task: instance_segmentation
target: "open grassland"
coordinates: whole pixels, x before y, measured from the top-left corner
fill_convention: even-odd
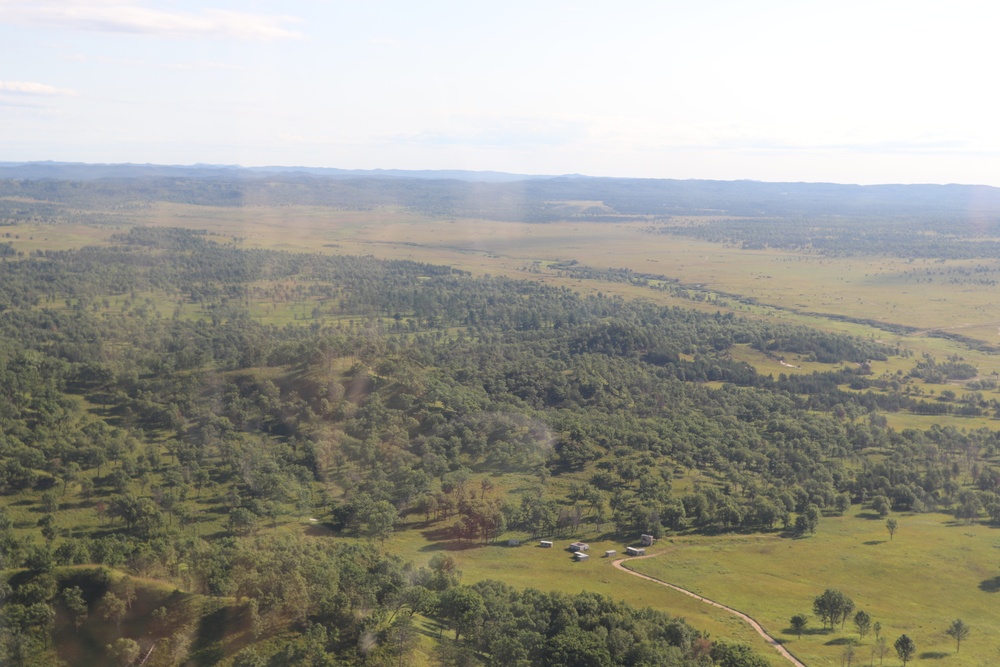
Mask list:
[[[846,627],[824,632],[812,609],[813,599],[828,588],[839,589],[854,600],[856,608],[868,612],[881,626],[891,648],[884,664],[899,665],[890,644],[904,632],[917,643],[917,664],[993,666],[1000,660],[1000,612],[996,597],[1000,588],[997,554],[1000,547],[1000,532],[990,526],[960,524],[941,514],[910,514],[895,516],[900,527],[891,541],[884,522],[854,507],[843,517],[824,518],[815,535],[800,540],[768,535],[717,537],[690,536],[665,540],[657,545],[660,557],[630,563],[634,570],[680,586],[750,614],[810,667],[840,666],[846,641],[859,637],[849,619]],[[956,653],[954,641],[944,633],[951,622],[959,617],[972,627],[972,634]],[[789,628],[790,617],[801,612],[810,616],[809,627],[800,640]],[[870,634],[857,646],[856,664],[869,664],[874,637]]]
[[[488,579],[496,579],[516,587],[570,593],[592,591],[641,607],[650,607],[684,618],[696,628],[709,633],[712,638],[723,637],[748,643],[775,666],[787,664],[746,624],[727,613],[700,603],[680,593],[642,581],[612,567],[612,559],[602,557],[606,550],[613,549],[623,554],[625,545],[591,528],[591,534],[584,532],[569,538],[555,539],[553,548],[540,548],[537,541],[520,534],[522,545],[515,547],[506,546],[506,538],[497,544],[484,545],[480,542],[441,540],[441,533],[450,522],[418,522],[404,525],[385,545],[387,549],[423,566],[435,554],[445,552],[454,558],[463,574],[463,584]],[[572,554],[566,550],[569,543],[579,539],[587,541],[590,546],[590,560],[583,562],[574,562]],[[660,547],[653,547],[649,553],[656,553]]]

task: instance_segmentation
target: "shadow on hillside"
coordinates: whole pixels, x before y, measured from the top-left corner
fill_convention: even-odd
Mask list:
[[[873,520],[883,520],[885,517],[880,516],[877,512],[863,511],[856,514],[855,517],[860,519]]]
[[[806,628],[800,633],[804,636],[813,636],[826,634],[830,631],[824,628]],[[781,633],[787,635],[792,635],[798,637],[798,632],[792,628],[789,627],[782,630]]]
[[[438,528],[430,530],[422,531],[421,534],[427,541],[433,542],[449,540],[453,537],[453,533],[451,527],[445,528]]]
[[[889,540],[871,540],[863,543],[864,545],[869,546],[873,546],[883,544],[887,542]]]
[[[918,655],[920,659],[942,659],[948,657],[950,654],[946,652],[934,651],[936,652],[924,652]]]
[[[829,641],[824,644],[830,646],[840,646],[857,643],[855,637],[839,637]]]
[[[310,524],[306,526],[304,532],[307,536],[320,537],[329,537],[336,534],[332,527],[324,523],[319,523],[315,524]]]
[[[1000,576],[984,580],[979,584],[979,589],[984,592],[993,593],[1000,592]]]
[[[478,542],[466,540],[447,540],[426,545],[420,548],[420,552],[445,551],[457,551],[473,549],[484,545]]]
[[[483,545],[478,540],[469,540],[455,539],[453,530],[449,527],[430,530],[422,531],[421,535],[430,543],[420,548],[421,552],[438,551],[456,551],[472,549]]]

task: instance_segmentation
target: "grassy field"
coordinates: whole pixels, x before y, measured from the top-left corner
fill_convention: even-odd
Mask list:
[[[385,545],[386,549],[420,565],[425,565],[434,554],[444,552],[454,558],[463,574],[462,583],[472,583],[486,579],[497,579],[515,587],[572,593],[592,591],[642,607],[650,607],[684,618],[696,628],[709,633],[712,638],[724,637],[748,643],[777,666],[784,664],[779,656],[745,624],[729,614],[698,602],[687,596],[663,587],[655,586],[611,567],[612,559],[602,557],[606,550],[613,549],[623,554],[625,545],[605,535],[581,533],[571,538],[555,539],[553,549],[539,548],[538,541],[521,534],[522,546],[508,547],[505,543],[486,545],[441,539],[441,531],[451,522],[419,522],[399,526],[397,532]],[[590,560],[576,563],[566,547],[578,538],[590,544]],[[660,549],[654,546],[648,553],[655,553]]]
[[[828,588],[840,589],[882,625],[882,633],[889,639],[890,649],[885,665],[899,665],[891,644],[903,632],[917,643],[917,663],[963,666],[996,665],[1000,659],[1000,611],[996,597],[1000,589],[997,551],[1000,547],[1000,532],[988,526],[959,524],[947,516],[936,514],[895,515],[900,527],[891,541],[883,521],[854,508],[843,517],[824,518],[815,535],[800,540],[769,535],[673,538],[657,545],[660,557],[634,562],[629,566],[637,571],[680,586],[750,614],[810,667],[840,666],[845,642],[858,636],[849,620],[844,630],[823,631],[812,610],[812,600]],[[955,642],[944,633],[951,622],[959,617],[972,627],[972,634],[956,654]],[[799,640],[789,628],[789,618],[798,612],[810,615],[808,631]],[[874,638],[870,634],[857,646],[856,664],[869,664]]]

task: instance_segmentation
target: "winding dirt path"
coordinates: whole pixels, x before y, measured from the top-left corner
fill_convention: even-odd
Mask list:
[[[747,623],[767,642],[776,649],[779,654],[797,667],[807,667],[796,658],[774,638],[766,632],[756,620],[744,613],[680,587],[644,574],[639,573],[624,566],[624,562],[654,557],[661,554],[648,555],[617,559],[611,563],[614,567],[629,574],[672,589],[689,596],[699,601],[723,610],[741,619]]]

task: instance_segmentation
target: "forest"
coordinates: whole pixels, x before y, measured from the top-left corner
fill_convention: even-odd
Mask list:
[[[858,503],[877,512],[948,512],[960,520],[1000,523],[1000,436],[990,428],[890,428],[886,414],[997,417],[996,382],[960,357],[918,356],[881,341],[718,311],[690,309],[412,261],[253,248],[206,230],[138,226],[120,229],[105,245],[0,255],[0,556],[5,573],[0,644],[9,665],[74,664],[74,657],[150,665],[408,664],[432,626],[436,665],[767,665],[746,646],[713,637],[673,616],[596,595],[545,592],[485,579],[467,585],[446,550],[420,565],[384,549],[407,521],[439,526],[441,538],[459,545],[490,545],[509,538],[570,537],[587,525],[625,542],[647,535],[770,533],[805,537]],[[7,182],[3,191],[53,195],[57,205],[4,200],[8,216],[56,220],[76,205],[122,194],[114,180],[75,193],[67,182]],[[816,373],[764,374],[738,356],[745,349],[779,361],[790,355],[823,365]],[[923,384],[964,381],[948,394],[928,395]],[[870,365],[889,359],[909,369],[876,375]],[[202,181],[198,187],[222,197],[222,184]],[[127,187],[145,198],[154,184]],[[313,521],[316,534],[295,529]]]

